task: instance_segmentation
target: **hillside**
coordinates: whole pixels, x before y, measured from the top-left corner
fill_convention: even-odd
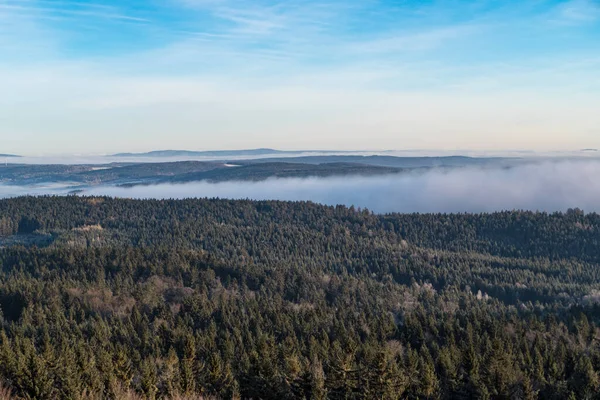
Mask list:
[[[44,399],[110,397],[122,398],[136,393],[144,398],[196,398],[200,395],[224,398],[303,399],[541,398],[546,399],[595,398],[599,388],[600,216],[572,210],[565,214],[518,212],[434,215],[377,214],[340,206],[330,207],[304,202],[201,200],[172,201],[66,197],[26,198],[0,200],[0,304],[2,319],[0,334],[0,382],[20,396]]]
[[[496,165],[510,165],[524,161],[517,158],[507,158],[487,157],[483,158],[460,156],[426,157],[403,157],[379,155],[366,156],[360,155],[330,155],[324,156],[315,155],[311,156],[261,159],[236,161],[237,163],[244,164],[253,164],[281,162],[304,164],[344,163],[399,168],[452,167],[477,166]]]
[[[17,186],[62,183],[76,187],[100,185],[113,185],[130,186],[142,184],[173,183],[180,183],[196,181],[221,182],[228,181],[254,181],[272,178],[298,178],[344,176],[368,176],[394,174],[405,172],[409,170],[421,170],[429,168],[494,167],[508,167],[520,164],[527,161],[516,159],[455,157],[403,157],[381,156],[309,156],[285,158],[266,158],[258,160],[186,161],[151,163],[140,163],[124,162],[95,165],[91,164],[71,165],[39,165],[17,164],[0,165],[0,183]]]
[[[224,168],[194,173],[183,174],[161,180],[162,182],[177,183],[199,181],[219,182],[230,181],[260,181],[272,178],[298,178],[344,176],[367,176],[395,174],[403,171],[398,168],[346,163],[305,164],[280,162],[266,162],[246,165],[235,164],[235,167]]]

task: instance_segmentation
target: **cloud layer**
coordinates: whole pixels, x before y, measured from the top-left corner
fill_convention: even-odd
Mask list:
[[[378,213],[397,212],[488,212],[517,209],[548,211],[565,211],[569,208],[580,208],[588,212],[600,212],[600,161],[562,161],[527,165],[506,169],[480,169],[470,168],[370,178],[365,177],[318,179],[276,179],[260,182],[194,183],[179,185],[140,186],[132,188],[98,187],[85,191],[83,195],[106,195],[131,198],[172,198],[215,197],[236,199],[277,200],[307,200],[330,205],[343,204],[349,206],[365,207]],[[23,188],[0,186],[0,196],[31,194],[59,194],[65,192],[64,188],[51,187]]]

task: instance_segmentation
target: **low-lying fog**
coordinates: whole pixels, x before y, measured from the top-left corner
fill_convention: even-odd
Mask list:
[[[564,161],[520,166],[507,169],[484,169],[470,168],[376,177],[350,177],[295,179],[275,179],[259,182],[193,183],[178,185],[141,186],[130,188],[106,187],[95,187],[84,190],[83,195],[106,195],[133,198],[169,198],[214,197],[240,199],[310,200],[318,203],[354,205],[378,212],[486,212],[510,209],[522,209],[548,211],[561,211],[577,207],[589,212],[600,212],[600,161],[570,162]],[[0,186],[0,196],[10,196],[26,194],[57,194],[66,193],[65,188],[48,187],[22,188]]]

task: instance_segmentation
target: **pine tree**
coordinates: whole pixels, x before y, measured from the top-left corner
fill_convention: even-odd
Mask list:
[[[425,399],[432,399],[437,398],[439,383],[436,373],[434,362],[426,346],[422,346],[419,359],[420,363],[419,369],[421,378],[421,386],[420,391]]]
[[[164,396],[173,396],[179,392],[181,388],[180,381],[180,371],[179,369],[180,361],[174,348],[170,347],[167,357],[164,361],[163,369],[160,375],[161,383],[161,391]]]
[[[325,400],[327,397],[327,390],[325,386],[325,375],[321,361],[318,358],[315,353],[312,359],[310,365],[310,383],[311,391],[310,393],[311,399],[318,400]]]
[[[196,389],[195,368],[194,368],[196,361],[196,351],[195,340],[192,335],[187,335],[184,342],[183,355],[180,363],[181,379],[181,387],[184,394],[189,394],[194,393]]]
[[[593,366],[590,359],[587,355],[582,355],[577,362],[574,373],[571,380],[571,385],[581,399],[589,399],[593,394],[597,393],[600,383],[598,375],[594,370]]]
[[[115,356],[113,357],[115,376],[120,382],[122,386],[125,390],[128,390],[131,384],[133,377],[133,373],[130,359],[123,348],[119,347],[116,351]]]
[[[140,383],[141,389],[144,394],[148,400],[154,400],[158,392],[158,380],[155,359],[149,358],[144,360],[141,366]]]
[[[9,339],[4,330],[5,329],[0,328],[0,373],[5,377],[14,377],[16,373],[17,363],[16,357],[11,340]]]
[[[27,353],[27,367],[25,373],[23,385],[24,389],[32,399],[49,399],[54,398],[55,393],[54,386],[54,382],[52,377],[48,372],[44,360],[37,356],[34,352],[33,349]]]
[[[56,380],[57,378],[56,386],[60,393],[60,398],[77,398],[84,388],[85,383],[77,367],[76,356],[73,349],[65,342],[61,346],[59,356],[57,363]]]
[[[538,391],[534,389],[530,378],[526,375],[525,375],[522,380],[522,384],[523,400],[534,400],[538,398]]]

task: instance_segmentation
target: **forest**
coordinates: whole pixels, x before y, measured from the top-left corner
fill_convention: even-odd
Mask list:
[[[564,213],[510,211],[487,214],[376,214],[366,209],[295,202],[206,199],[170,200],[135,200],[104,197],[45,197],[0,199],[0,399],[524,399],[600,399],[600,215],[572,209]]]
[[[55,164],[46,165],[10,163],[0,164],[0,183],[16,186],[25,186],[60,183],[73,189],[103,185],[108,186],[127,186],[190,182],[201,182],[261,181],[277,178],[294,178],[356,176],[382,176],[404,174],[411,171],[416,172],[471,167],[513,167],[535,163],[534,159],[504,158],[481,158],[454,156],[438,157],[405,157],[383,156],[344,155],[314,156],[316,155],[300,157],[273,157],[244,160],[240,159],[204,161],[144,162],[111,162],[96,164],[75,164],[71,165]],[[155,157],[170,156],[172,152],[157,152],[139,155],[131,154],[124,154],[119,157],[138,157],[156,154]],[[222,153],[216,152],[214,156]]]

